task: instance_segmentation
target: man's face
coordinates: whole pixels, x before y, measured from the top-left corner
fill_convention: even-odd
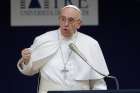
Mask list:
[[[81,23],[80,17],[80,13],[76,10],[72,8],[66,8],[62,9],[62,10],[59,17],[59,22],[61,34],[65,37],[69,37],[68,38],[72,36],[75,31],[80,27]]]

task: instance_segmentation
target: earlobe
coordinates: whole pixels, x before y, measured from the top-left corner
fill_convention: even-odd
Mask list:
[[[80,26],[81,25],[77,26],[77,29],[81,28],[80,27]]]
[[[79,29],[82,23],[80,20],[79,23],[77,25],[77,29]]]

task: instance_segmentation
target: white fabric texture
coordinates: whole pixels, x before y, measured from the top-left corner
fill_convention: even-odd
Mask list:
[[[40,88],[39,93],[46,93],[43,91],[56,90],[88,90],[89,88],[89,80],[95,80],[94,84],[96,84],[93,89],[106,89],[106,85],[104,80],[102,79],[105,77],[99,74],[88,66],[78,55],[71,51],[71,49],[67,46],[71,43],[74,43],[87,59],[89,63],[90,64],[97,70],[102,73],[108,76],[109,72],[105,62],[103,55],[99,46],[98,42],[92,38],[86,35],[79,32],[76,32],[72,39],[70,40],[62,40],[58,28],[58,30],[48,32],[42,35],[38,36],[35,40],[33,44],[30,48],[32,52],[31,57],[31,59],[28,65],[21,67],[24,69],[21,69],[19,65],[20,63],[20,59],[17,66],[22,73],[26,75],[33,75],[39,72],[41,73],[41,77]],[[68,72],[62,72],[63,68],[64,68],[64,64],[66,65],[66,70],[67,68]]]

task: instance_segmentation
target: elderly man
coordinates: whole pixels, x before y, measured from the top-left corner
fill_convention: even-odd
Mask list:
[[[30,48],[26,48],[20,52],[22,56],[18,62],[17,66],[21,73],[31,76],[37,73],[40,73],[41,78],[40,80],[39,93],[47,93],[47,91],[66,90],[87,90],[91,89],[96,90],[103,90],[108,89],[104,80],[104,76],[96,72],[98,71],[106,75],[110,74],[109,73],[102,53],[98,43],[95,39],[91,38],[91,37],[77,31],[80,27],[82,21],[81,20],[81,12],[79,8],[73,5],[67,5],[61,9],[59,17],[59,25],[60,25],[59,29],[52,31],[47,32],[35,38],[34,42]],[[69,46],[71,43],[75,45],[88,61],[88,62],[91,66],[88,65],[77,54],[73,52]],[[94,67],[97,71],[93,70]],[[93,68],[90,67],[92,66]]]

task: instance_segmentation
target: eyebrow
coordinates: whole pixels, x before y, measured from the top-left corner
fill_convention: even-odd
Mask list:
[[[77,17],[68,17],[61,15],[59,17],[71,18],[75,20],[79,20],[81,18]]]

